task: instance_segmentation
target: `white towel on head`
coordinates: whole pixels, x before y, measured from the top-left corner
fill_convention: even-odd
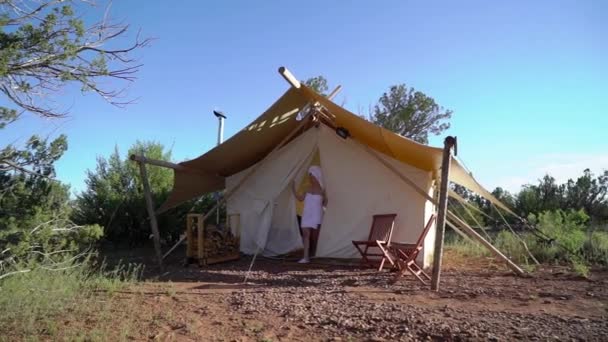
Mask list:
[[[308,173],[312,175],[317,181],[321,187],[323,189],[324,189],[324,185],[321,167],[314,165],[309,168]]]

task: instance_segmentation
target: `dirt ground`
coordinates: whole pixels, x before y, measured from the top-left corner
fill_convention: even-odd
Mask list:
[[[326,260],[304,265],[286,260],[257,259],[245,282],[251,259],[245,258],[238,261],[201,268],[194,265],[185,267],[176,260],[162,276],[143,282],[115,295],[115,303],[126,303],[113,309],[117,320],[123,320],[126,316],[135,321],[125,338],[136,340],[219,341],[371,341],[428,340],[606,340],[608,335],[608,271],[595,271],[588,280],[574,276],[558,267],[540,269],[530,278],[519,278],[490,258],[465,258],[446,251],[440,292],[433,292],[409,275],[394,284],[389,283],[394,273],[361,268],[356,264],[338,263]]]

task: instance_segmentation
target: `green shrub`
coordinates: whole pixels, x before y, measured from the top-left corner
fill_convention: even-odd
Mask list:
[[[494,240],[494,245],[508,257],[515,262],[519,264],[529,264],[529,256],[521,242],[514,234],[506,230],[501,230]]]
[[[555,240],[555,243],[544,246],[537,245],[548,249],[549,253],[544,252],[538,257],[548,257],[560,261],[570,261],[573,256],[581,252],[584,246],[586,238],[585,231],[585,224],[589,218],[582,209],[578,211],[572,210],[567,211],[559,210],[549,211],[539,214],[537,218],[533,216],[529,218],[531,222],[536,221],[538,229],[545,235]],[[548,261],[551,259],[541,259]]]
[[[149,158],[167,161],[171,161],[171,151],[166,149],[162,144],[154,142],[141,142],[137,141],[128,151],[127,156],[121,156],[117,146],[113,153],[107,158],[102,157],[98,158],[95,170],[87,170],[86,189],[77,196],[71,217],[77,224],[97,224],[103,227],[104,239],[116,243],[127,243],[132,246],[149,243],[150,228],[148,224],[148,213],[146,209],[141,177],[138,165],[127,157],[132,154],[144,154]],[[185,230],[187,212],[194,212],[203,213],[216,204],[212,195],[208,194],[198,199],[191,200],[161,214],[157,218],[161,239],[167,242],[176,241]],[[152,197],[156,206],[161,205],[168,197],[173,185],[173,173],[171,169],[147,165],[147,170]],[[225,218],[225,206],[221,206],[221,218]],[[214,222],[215,216],[208,222]]]
[[[587,276],[589,272],[589,265],[594,264],[608,265],[608,233],[601,231],[587,232],[588,228],[586,224],[589,218],[582,210],[577,211],[573,210],[566,211],[560,210],[542,212],[538,216],[530,215],[529,219],[549,241],[538,237],[530,232],[520,233],[520,237],[524,240],[533,256],[540,262],[546,263],[550,262],[570,264],[575,272],[583,276]],[[510,232],[501,230],[495,241],[497,247],[515,261],[521,264],[529,264],[531,260],[521,241]]]
[[[587,266],[585,262],[576,260],[571,261],[572,269],[576,274],[577,274],[583,277],[588,277],[589,273],[589,266]]]
[[[593,263],[608,266],[608,232],[598,231],[594,231],[588,234],[588,238],[584,246],[584,255],[585,259]]]
[[[463,256],[478,257],[485,256],[489,255],[489,251],[484,247],[476,243],[469,240],[463,238],[459,235],[448,231],[447,233],[446,231],[445,248],[449,249]]]
[[[5,274],[27,269],[31,270],[40,267],[50,269],[63,268],[74,262],[79,262],[88,255],[87,250],[103,235],[101,227],[97,225],[83,226],[77,226],[65,219],[57,219],[41,223],[33,227],[22,229],[0,230],[0,279]]]
[[[493,240],[494,245],[506,255],[515,262],[524,267],[532,267],[535,263],[530,254],[541,263],[555,263],[571,265],[574,272],[585,277],[589,274],[590,265],[608,265],[608,232],[601,229],[590,230],[587,224],[589,217],[581,210],[577,211],[573,210],[566,211],[557,210],[544,212],[537,215],[530,215],[529,220],[542,234],[534,234],[532,231],[519,232],[517,236],[508,230],[503,230],[498,233]],[[468,256],[475,256],[488,255],[487,250],[450,232],[446,237],[446,246],[460,254]],[[539,238],[539,235],[544,236],[549,239]],[[522,241],[527,245],[529,254]]]

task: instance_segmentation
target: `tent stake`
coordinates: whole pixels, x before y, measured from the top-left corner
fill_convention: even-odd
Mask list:
[[[300,129],[310,122],[312,116],[307,116],[307,119],[302,120],[295,128],[276,145],[274,149],[270,152],[260,161],[251,168],[251,169],[232,190],[226,193],[220,201],[216,202],[216,204],[205,214],[201,220],[203,222],[221,205],[229,199],[245,182],[249,177],[253,175],[257,169],[267,161],[270,156],[271,156],[300,131]],[[162,256],[163,260],[165,258],[172,252],[184,241],[186,237],[184,235],[171,249]]]
[[[161,254],[160,237],[156,217],[154,209],[154,205],[152,197],[145,164],[140,161],[138,162],[142,181],[148,214],[149,216],[151,229],[153,234],[154,246],[160,269],[161,273],[164,270],[162,252]]]
[[[447,205],[447,196],[449,180],[449,173],[452,155],[452,148],[454,147],[456,140],[454,137],[449,136],[444,139],[444,146],[441,170],[441,180],[439,194],[438,213],[436,231],[433,264],[431,284],[431,290],[435,291],[439,291],[439,285],[441,270],[446,219]]]

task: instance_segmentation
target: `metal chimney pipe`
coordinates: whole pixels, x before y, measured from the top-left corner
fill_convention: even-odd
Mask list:
[[[220,145],[223,141],[224,119],[225,121],[226,117],[223,112],[215,110],[213,110],[213,114],[218,118],[218,130],[217,145]],[[216,223],[218,228],[219,228],[220,222],[220,207],[218,206],[216,213]],[[220,192],[216,192],[215,194],[217,203],[219,203],[220,199]]]
[[[223,141],[224,119],[225,121],[226,117],[223,112],[214,110],[213,112],[214,114],[218,119],[218,132],[217,145],[221,144]]]

